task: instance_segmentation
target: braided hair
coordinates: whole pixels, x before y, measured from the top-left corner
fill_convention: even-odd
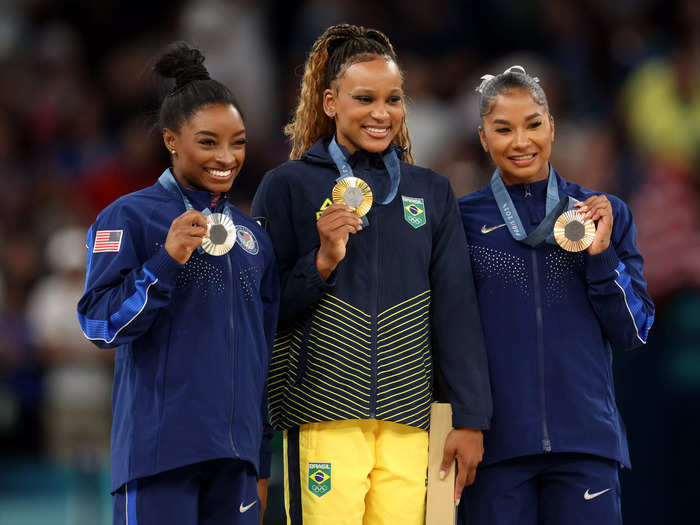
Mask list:
[[[205,59],[200,50],[189,46],[186,42],[175,42],[170,45],[157,60],[152,68],[154,73],[166,79],[174,79],[174,85],[162,100],[159,112],[158,125],[161,130],[166,128],[175,131],[179,130],[182,123],[190,118],[200,109],[204,106],[216,104],[232,105],[242,114],[230,90],[218,81],[211,79],[207,70],[203,65]]]
[[[323,112],[323,93],[335,83],[351,65],[362,62],[370,61],[380,57],[398,64],[397,56],[392,45],[386,35],[379,31],[349,24],[341,24],[330,27],[316,40],[306,62],[297,106],[291,121],[284,127],[284,132],[292,144],[290,159],[297,159],[320,138],[330,138],[335,132],[335,123]],[[405,149],[404,160],[413,164],[409,132],[404,118],[400,130],[392,141]]]

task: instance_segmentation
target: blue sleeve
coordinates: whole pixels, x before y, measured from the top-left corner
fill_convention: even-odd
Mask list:
[[[261,285],[261,292],[263,304],[264,325],[268,357],[272,352],[278,318],[280,295],[279,274],[274,255],[271,253],[267,262]],[[271,441],[274,435],[274,431],[269,421],[268,415],[267,388],[264,388],[261,404],[263,427],[263,435],[260,450],[258,478],[270,478],[272,448]]]
[[[281,286],[280,311],[279,326],[284,329],[304,315],[309,307],[317,303],[325,293],[331,290],[335,284],[335,270],[325,282],[318,272],[315,261],[319,245],[307,253],[298,254],[297,236],[292,215],[292,205],[288,186],[279,173],[269,172],[262,181],[252,202],[251,211],[252,215],[262,217],[266,220],[279,267]]]
[[[646,282],[643,276],[643,259],[636,246],[636,230],[631,213],[626,204],[614,197],[610,197],[614,214],[613,231],[610,245],[603,253],[587,257],[586,278],[588,285],[588,295],[606,337],[615,349],[631,349],[646,343],[649,331],[654,321],[655,310],[653,303],[646,290]]]
[[[445,180],[446,192],[443,218],[434,235],[430,272],[431,290],[431,310],[433,349],[437,364],[446,384],[448,399],[452,406],[454,428],[465,427],[488,430],[492,413],[492,401],[487,358],[467,242],[456,201],[450,187]]]
[[[85,289],[77,309],[79,323],[85,336],[100,348],[112,348],[133,341],[146,333],[159,311],[170,302],[176,273],[182,266],[169,256],[162,246],[151,256],[146,255],[146,241],[143,227],[144,221],[135,216],[131,217],[125,207],[109,207],[88,230],[86,244],[88,248]],[[99,230],[122,230],[121,243],[117,251],[94,252],[95,236]]]

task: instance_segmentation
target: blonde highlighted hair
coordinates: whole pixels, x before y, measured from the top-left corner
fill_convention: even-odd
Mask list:
[[[316,40],[306,62],[297,106],[293,117],[285,127],[284,132],[292,144],[290,159],[297,159],[320,138],[330,138],[335,132],[335,123],[323,111],[323,94],[344,72],[352,64],[372,60],[378,56],[383,57],[398,64],[396,53],[388,38],[380,31],[347,24],[341,24],[330,27]],[[400,130],[391,142],[404,148],[403,160],[413,164],[412,147],[406,122],[404,105],[404,117]]]

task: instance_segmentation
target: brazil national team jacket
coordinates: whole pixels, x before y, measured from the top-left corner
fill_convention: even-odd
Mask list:
[[[232,218],[237,227],[237,242],[226,255],[215,256],[195,251],[185,265],[180,265],[165,252],[164,245],[171,221],[186,211],[183,201],[158,184],[118,199],[101,213],[87,234],[88,259],[85,293],[78,305],[78,317],[85,335],[101,348],[116,348],[111,445],[112,491],[127,481],[186,465],[216,458],[239,458],[253,463],[261,477],[269,476],[269,453],[261,448],[263,429],[265,386],[279,301],[279,278],[269,238],[255,222],[231,205]],[[181,188],[197,211],[209,207],[210,193]],[[222,212],[226,200],[224,195],[214,211]]]
[[[607,194],[612,206],[614,223],[610,247],[605,252],[592,256],[584,252],[572,253],[545,242],[534,248],[513,239],[501,216],[489,186],[460,199],[459,204],[469,243],[488,355],[494,404],[492,427],[485,435],[485,463],[545,452],[570,452],[587,453],[613,459],[629,467],[629,457],[625,430],[615,402],[612,369],[612,350],[630,349],[645,343],[654,317],[654,307],[647,293],[642,271],[643,260],[636,247],[636,231],[630,211],[620,199]],[[506,186],[527,233],[531,232],[544,218],[547,180],[534,183]],[[557,175],[559,193],[583,201],[596,193],[565,181]]]
[[[315,221],[331,203],[331,191],[340,175],[328,152],[328,140],[319,140],[298,160],[288,162],[266,174],[253,201],[253,215],[266,217],[281,273],[280,328],[273,353],[268,383],[271,421],[276,428],[287,428],[313,421],[377,418],[427,429],[429,422],[429,406],[433,397],[433,362],[439,365],[453,409],[455,426],[488,428],[491,412],[491,400],[486,357],[469,261],[456,202],[447,180],[432,171],[401,162],[400,184],[395,198],[387,205],[377,204],[389,194],[390,180],[380,156],[358,151],[347,159],[355,175],[369,184],[375,201],[367,217],[370,224],[349,238],[346,255],[326,282],[319,276],[314,259],[320,243]]]

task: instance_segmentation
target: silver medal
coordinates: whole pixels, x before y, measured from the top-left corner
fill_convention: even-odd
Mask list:
[[[210,223],[207,226],[209,236],[203,238],[201,246],[204,251],[212,255],[217,256],[226,254],[234,245],[236,241],[236,227],[231,219],[225,215],[220,213],[214,213],[209,216]]]

